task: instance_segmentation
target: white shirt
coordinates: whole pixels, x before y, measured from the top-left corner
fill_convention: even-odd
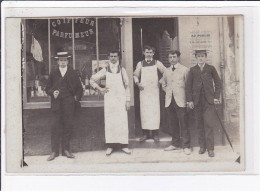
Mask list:
[[[153,59],[150,60],[149,59],[145,59],[145,61],[149,64]],[[148,60],[149,60],[150,61],[149,63]]]
[[[198,64],[201,70],[202,71],[205,65],[205,63],[202,65]]]
[[[114,64],[109,61],[110,68],[112,73],[116,73],[118,70],[118,68],[119,62],[117,62]]]
[[[98,85],[98,81],[105,78],[106,77],[106,73],[107,71],[105,67],[95,74],[91,76],[90,81],[90,85],[94,88],[96,88]],[[127,73],[124,67],[122,67],[122,77],[126,87],[126,100],[129,101],[130,101],[130,92],[129,81]],[[109,63],[110,67],[112,73],[117,73],[119,64],[119,62],[115,64]]]
[[[63,78],[66,73],[67,71],[67,66],[63,68],[59,67],[60,72],[62,76]]]

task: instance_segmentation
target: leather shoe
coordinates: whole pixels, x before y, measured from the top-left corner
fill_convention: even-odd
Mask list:
[[[113,150],[112,148],[107,148],[106,153],[107,156],[112,155],[110,154],[114,151]]]
[[[131,151],[127,148],[123,148],[122,151],[129,155],[131,154]]]
[[[154,135],[153,138],[155,142],[159,142],[160,140],[159,141],[159,136],[158,135]]]
[[[63,154],[63,156],[66,156],[68,158],[75,158],[75,156],[67,150],[65,150]]]
[[[147,135],[142,136],[139,140],[139,142],[142,142],[148,139]]]
[[[52,154],[47,158],[47,161],[50,161],[55,159],[55,158],[59,155],[54,152],[50,153]]]
[[[181,149],[172,145],[170,145],[170,146],[164,149],[164,151],[170,151],[174,150],[178,150]]]
[[[189,148],[184,148],[183,150],[186,155],[190,155],[191,153],[191,149]]]
[[[215,155],[213,150],[208,150],[208,156],[210,157],[214,157]]]
[[[206,149],[204,148],[200,148],[199,153],[200,154],[204,154],[206,151]]]

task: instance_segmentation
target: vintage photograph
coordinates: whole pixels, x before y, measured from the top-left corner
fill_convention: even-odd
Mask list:
[[[15,18],[20,23],[21,47],[22,103],[22,161],[21,168],[23,172],[38,173],[94,173],[133,172],[137,173],[150,172],[238,172],[245,170],[244,141],[244,120],[242,112],[244,104],[243,75],[243,29],[243,15],[229,15],[191,16],[99,17],[81,17]],[[147,167],[148,164],[161,167]],[[98,165],[91,169],[90,165]]]

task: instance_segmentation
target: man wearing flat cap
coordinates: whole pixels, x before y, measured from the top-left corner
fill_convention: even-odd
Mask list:
[[[221,81],[215,67],[206,63],[207,55],[207,50],[195,50],[195,56],[197,61],[197,65],[191,67],[186,86],[186,93],[187,105],[190,109],[194,109],[196,119],[199,126],[199,145],[200,147],[199,154],[204,154],[207,149],[209,157],[214,157],[214,134],[213,130],[215,125],[215,116],[214,104],[218,104],[220,103],[219,99],[221,90]]]
[[[47,94],[51,97],[51,107],[53,114],[53,123],[51,131],[51,148],[52,152],[50,156],[47,160],[50,161],[55,159],[59,154],[59,146],[61,143],[62,151],[62,155],[71,158],[76,158],[70,151],[70,138],[73,128],[74,116],[75,106],[81,98],[83,90],[81,83],[77,74],[68,64],[69,63],[68,58],[70,58],[67,52],[58,52],[56,57],[58,65],[58,68],[51,72],[47,83],[46,90]]]

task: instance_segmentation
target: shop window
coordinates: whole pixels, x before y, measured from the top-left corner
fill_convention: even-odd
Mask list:
[[[31,20],[26,20],[25,25],[25,33],[26,37],[25,38],[26,43],[24,49],[25,47],[26,63],[26,74],[24,77],[26,81],[25,86],[26,84],[26,96],[27,102],[48,102],[49,98],[45,91],[45,86],[46,86],[49,73],[49,57],[48,46],[49,48],[48,41],[48,20],[30,19]]]
[[[108,52],[111,50],[120,50],[120,20],[115,18],[85,18],[69,18],[47,19],[29,19],[23,20],[24,32],[25,35],[24,44],[23,56],[25,56],[25,63],[23,71],[26,75],[26,79],[24,81],[24,85],[26,89],[26,94],[24,94],[24,104],[25,108],[34,106],[37,108],[50,106],[50,97],[46,94],[45,89],[50,71],[57,68],[57,62],[54,57],[58,51],[68,51],[72,57],[69,60],[69,65],[76,70],[80,78],[83,88],[83,93],[82,102],[92,103],[91,106],[95,106],[95,103],[102,102],[104,98],[100,93],[92,88],[89,83],[90,77],[105,66],[107,65],[108,59]],[[100,80],[100,85],[105,87],[105,80]]]

